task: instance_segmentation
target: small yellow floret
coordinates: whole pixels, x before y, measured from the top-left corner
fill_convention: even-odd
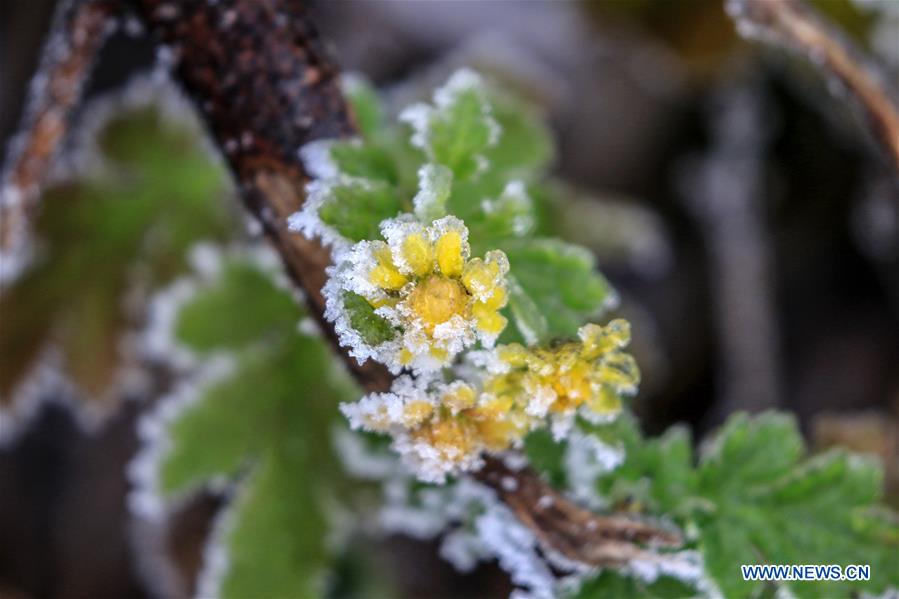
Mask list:
[[[394,265],[391,257],[389,248],[385,244],[374,249],[374,256],[378,264],[369,274],[369,280],[383,289],[394,291],[401,289],[408,281],[406,277],[400,273]]]
[[[490,335],[499,335],[504,329],[507,323],[507,319],[498,313],[497,310],[482,302],[475,302],[472,308],[472,314],[475,318],[478,329]]]
[[[439,237],[436,243],[436,252],[438,265],[442,274],[448,277],[457,277],[461,275],[464,263],[464,259],[462,249],[462,235],[457,231],[448,231]]]
[[[403,257],[415,275],[421,277],[431,273],[433,269],[434,259],[431,243],[421,234],[415,232],[404,239],[402,245],[402,253]]]

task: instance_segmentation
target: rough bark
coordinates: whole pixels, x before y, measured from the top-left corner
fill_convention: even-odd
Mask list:
[[[50,167],[68,131],[72,113],[78,104],[96,56],[111,28],[111,18],[117,8],[117,2],[110,0],[83,0],[79,1],[64,1],[58,9],[50,35],[46,43],[37,75],[33,78],[21,131],[10,146],[5,162],[0,193],[0,251],[12,251],[20,249],[27,235],[28,226]]]

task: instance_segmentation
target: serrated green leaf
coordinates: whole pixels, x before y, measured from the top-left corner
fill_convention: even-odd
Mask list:
[[[797,597],[848,597],[851,588],[876,593],[899,581],[899,524],[873,509],[881,494],[882,469],[870,460],[836,451],[805,460],[802,440],[793,418],[771,413],[753,418],[740,414],[733,416],[706,446],[697,466],[693,467],[687,436],[682,432],[668,434],[657,440],[643,440],[629,420],[596,428],[598,434],[619,435],[626,448],[626,462],[614,472],[599,477],[597,490],[603,496],[646,512],[673,518],[685,530],[695,531],[697,545],[703,555],[709,575],[726,597],[750,597],[762,591],[765,583],[743,581],[739,567],[743,564],[871,564],[871,582],[783,582]]]
[[[178,341],[196,352],[220,351],[224,349],[238,349],[254,342],[259,342],[271,334],[280,335],[290,333],[302,316],[303,310],[292,297],[273,283],[271,276],[250,263],[230,260],[223,266],[221,274],[212,285],[202,287],[179,311],[175,325],[175,333]]]
[[[593,258],[585,249],[553,239],[508,240],[499,246],[506,254],[510,262],[509,278],[515,282],[545,317],[547,322],[546,334],[551,337],[572,337],[585,322],[598,316],[608,301],[612,292],[608,282],[596,270]],[[525,328],[532,325],[526,322],[513,321],[526,337]],[[515,318],[515,312],[511,311],[510,317]]]
[[[348,179],[328,185],[326,198],[319,210],[319,217],[327,224],[333,227],[344,237],[353,241],[380,238],[379,226],[382,220],[394,217],[408,208],[411,198],[404,200],[400,197],[395,188],[383,182],[361,179]]]
[[[323,569],[330,557],[326,543],[327,507],[343,484],[329,434],[338,417],[337,403],[357,397],[359,393],[344,371],[336,368],[324,340],[299,333],[296,325],[300,312],[289,292],[273,284],[270,275],[248,261],[231,261],[222,266],[220,280],[204,288],[176,319],[185,325],[180,333],[208,352],[232,350],[233,368],[195,391],[200,395],[167,424],[167,448],[156,467],[163,497],[179,496],[220,478],[242,479],[235,504],[229,505],[223,542],[229,560],[219,591],[224,598],[265,597],[310,597],[322,594]],[[212,332],[213,323],[232,332],[218,336]],[[191,317],[205,319],[201,325],[186,324]]]
[[[366,343],[372,346],[377,346],[394,338],[397,332],[387,320],[375,313],[374,308],[361,296],[352,292],[346,292],[344,296],[344,306],[347,311],[352,328],[358,332]]]
[[[416,129],[412,142],[422,148],[430,159],[449,168],[457,180],[464,180],[478,173],[485,165],[485,152],[497,142],[498,127],[491,115],[484,87],[478,78],[469,71],[461,71],[456,73],[444,87],[435,92],[435,106],[419,105],[413,108],[418,112],[410,119]]]

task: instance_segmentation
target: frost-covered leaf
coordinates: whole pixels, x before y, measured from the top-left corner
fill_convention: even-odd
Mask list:
[[[595,270],[595,262],[591,254],[582,248],[553,239],[514,239],[497,246],[506,253],[510,263],[510,277],[545,317],[547,323],[546,334],[550,337],[571,337],[586,321],[599,315],[614,297],[614,293],[605,278]],[[532,323],[515,319],[514,323],[526,339]],[[509,309],[510,317],[516,319],[516,310]]]
[[[392,185],[379,181],[361,179],[348,179],[322,186],[324,200],[319,209],[318,214],[322,221],[335,229],[344,237],[353,241],[368,239],[376,239],[380,237],[379,225],[381,221],[394,217],[408,207],[409,199],[403,200]]]
[[[396,337],[396,331],[387,320],[375,313],[374,308],[361,296],[352,292],[346,292],[343,297],[344,305],[348,313],[350,324],[355,331],[359,333],[367,344],[377,346]]]
[[[733,416],[705,447],[695,468],[687,434],[677,429],[656,440],[643,440],[633,423],[626,421],[595,429],[599,435],[619,438],[626,451],[626,461],[618,469],[599,478],[596,488],[600,496],[646,513],[673,518],[685,531],[691,531],[692,541],[702,553],[709,576],[727,597],[748,597],[760,591],[764,583],[743,581],[738,567],[742,564],[871,564],[871,582],[782,582],[798,597],[848,597],[851,588],[875,594],[899,583],[899,524],[874,507],[881,497],[882,471],[874,461],[836,451],[807,458],[801,437],[792,418],[771,413],[752,418],[742,415]]]
[[[418,191],[413,199],[414,211],[417,218],[424,223],[430,223],[446,215],[446,204],[452,190],[452,172],[445,167],[435,164],[426,164],[418,171],[419,185]]]
[[[419,104],[407,108],[399,117],[413,126],[412,143],[423,150],[430,160],[448,167],[460,181],[476,175],[487,167],[486,151],[497,143],[500,129],[491,113],[490,105],[487,100],[485,87],[479,76],[469,70],[460,70],[455,73],[446,84],[435,92],[433,105]]]
[[[323,574],[330,555],[326,543],[329,502],[333,503],[342,482],[329,435],[338,417],[337,404],[359,395],[347,374],[336,366],[323,339],[302,333],[297,326],[304,310],[259,267],[249,262],[231,259],[221,268],[219,279],[205,285],[178,311],[176,338],[191,350],[215,354],[226,351],[231,364],[212,379],[198,385],[181,398],[182,408],[174,412],[164,403],[161,407],[163,450],[152,465],[154,485],[164,500],[174,499],[213,482],[236,481],[239,488],[217,535],[217,543],[226,556],[224,571],[213,577],[207,592],[225,597],[302,597],[322,595]],[[189,321],[199,317],[199,325]]]
[[[43,247],[32,266],[0,296],[0,313],[7,316],[0,330],[0,402],[9,401],[42,352],[51,346],[60,349],[64,372],[88,400],[107,400],[122,361],[120,337],[133,324],[124,304],[137,298],[136,289],[149,289],[169,281],[185,269],[188,249],[199,240],[225,240],[237,225],[223,196],[228,192],[227,176],[220,165],[208,154],[193,126],[166,119],[158,108],[152,106],[124,111],[109,120],[100,131],[97,142],[104,168],[47,189],[34,227]]]

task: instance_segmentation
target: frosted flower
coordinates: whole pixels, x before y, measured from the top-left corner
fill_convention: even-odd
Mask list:
[[[395,381],[390,392],[370,394],[358,402],[340,405],[353,428],[389,434],[393,437],[393,446],[420,479],[429,482],[443,482],[446,476],[481,467],[481,454],[501,452],[519,445],[528,432],[551,422],[558,438],[568,433],[568,425],[577,413],[587,416],[614,417],[621,411],[621,396],[635,393],[640,376],[633,358],[621,350],[629,342],[629,324],[623,320],[614,320],[605,327],[589,324],[579,329],[579,340],[544,348],[528,348],[515,344],[498,347],[491,355],[488,368],[469,369],[467,378],[449,384],[424,377],[412,378],[406,374]]]
[[[587,324],[578,330],[579,341],[566,342],[545,348],[541,347],[527,348],[518,344],[511,344],[497,348],[491,368],[494,374],[484,381],[484,393],[520,403],[526,413],[536,418],[551,417],[558,426],[553,429],[557,437],[564,437],[576,412],[590,419],[602,419],[616,416],[622,410],[621,397],[635,394],[640,376],[635,360],[622,350],[630,342],[630,324],[622,319],[615,319],[604,327],[594,324]]]
[[[384,363],[395,372],[407,367],[419,371],[433,371],[449,364],[458,353],[478,340],[487,347],[491,347],[508,322],[499,312],[507,303],[505,276],[508,271],[508,260],[502,251],[489,251],[483,259],[469,257],[468,231],[463,222],[452,216],[442,218],[427,226],[407,215],[382,222],[381,231],[386,241],[362,241],[353,246],[330,272],[335,283],[326,287],[328,306],[326,315],[334,321],[342,342],[359,358],[372,357]],[[393,327],[379,338],[365,340],[353,322],[345,295],[347,291],[362,296],[378,317]]]
[[[474,386],[462,381],[456,381],[450,384],[404,375],[395,380],[390,392],[371,394],[354,403],[345,403],[340,406],[353,428],[390,434],[393,438],[393,447],[422,481],[441,483],[450,475],[480,467],[483,451],[503,451],[528,432],[529,420],[520,413],[502,409],[493,399],[479,396]]]

